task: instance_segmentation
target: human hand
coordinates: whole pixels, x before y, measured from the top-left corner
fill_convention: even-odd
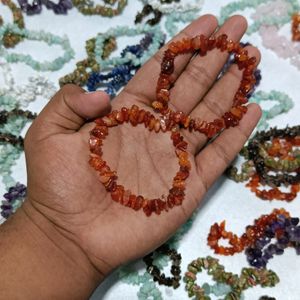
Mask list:
[[[237,127],[227,129],[211,143],[206,145],[207,140],[204,135],[183,130],[181,133],[189,145],[188,150],[192,168],[186,183],[186,195],[182,205],[161,214],[148,217],[141,211],[136,212],[113,201],[100,182],[97,174],[89,165],[89,132],[95,125],[91,122],[86,123],[87,119],[92,119],[107,112],[109,108],[108,96],[101,92],[87,94],[79,87],[67,85],[58,92],[35,120],[28,132],[25,141],[25,148],[28,176],[28,196],[22,209],[35,222],[41,224],[48,221],[53,229],[84,256],[88,267],[104,276],[121,264],[142,256],[154,249],[167,240],[192,214],[211,185],[222,173],[244,144],[260,117],[260,108],[255,105],[249,105],[248,111]],[[127,124],[111,129],[104,146],[104,158],[119,177],[118,182],[135,193],[152,198],[167,194],[178,167],[169,133],[151,133],[142,126],[133,127]],[[214,49],[204,57],[195,56],[192,60],[189,54],[179,56],[175,61],[175,85],[171,90],[170,107],[209,121],[219,117],[231,107],[233,97],[240,83],[242,73],[234,64],[219,81],[215,81],[228,56]],[[135,104],[144,109],[152,112],[151,104],[155,97],[156,83],[165,46],[143,66],[125,88],[112,102],[113,109],[119,109],[124,106],[129,107]],[[174,40],[190,37],[200,34],[208,35],[226,33],[233,41],[239,41],[247,27],[245,19],[237,16],[230,18],[216,33],[217,21],[213,16],[207,15],[195,21],[181,32]],[[252,47],[247,47],[250,56],[255,56],[259,62],[259,51]],[[41,230],[47,230],[41,225]]]

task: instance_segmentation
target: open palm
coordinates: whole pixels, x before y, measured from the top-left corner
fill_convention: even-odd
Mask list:
[[[88,143],[89,132],[94,126],[93,122],[85,121],[106,114],[109,108],[108,97],[103,92],[86,93],[77,86],[68,85],[58,92],[41,113],[30,128],[25,141],[25,150],[28,169],[28,198],[23,208],[30,214],[33,210],[37,211],[49,220],[60,233],[80,247],[93,265],[99,272],[106,274],[120,264],[141,256],[154,249],[165,241],[188,219],[199,204],[206,191],[224,170],[240,149],[258,121],[260,115],[259,108],[255,105],[250,105],[247,113],[238,126],[225,131],[211,143],[207,145],[205,136],[198,133],[191,133],[183,129],[182,133],[189,145],[188,150],[192,168],[186,183],[186,195],[182,205],[160,214],[148,217],[141,211],[135,211],[111,200],[111,197],[99,181],[97,173],[88,165],[89,153]],[[178,166],[169,132],[156,134],[149,131],[142,126],[133,127],[127,124],[110,129],[104,148],[104,158],[117,173],[119,183],[134,193],[153,198],[158,198],[168,193]],[[208,120],[219,117],[231,107],[233,97],[240,83],[242,73],[233,65],[219,81],[215,80],[227,58],[227,54],[214,50],[204,57],[187,55],[178,56],[174,74],[175,84],[171,91],[170,105],[174,110],[181,111]],[[143,66],[126,87],[112,102],[113,109],[135,105],[152,112],[151,103],[155,97],[156,82],[159,74],[163,48]],[[182,31],[174,40],[201,34],[208,36],[226,33],[231,40],[239,41],[248,26],[242,17],[232,17],[216,32],[217,22],[213,16],[207,15],[195,21]],[[259,59],[258,49],[247,47],[249,54]]]

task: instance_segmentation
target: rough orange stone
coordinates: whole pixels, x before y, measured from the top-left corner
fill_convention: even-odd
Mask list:
[[[148,127],[151,119],[151,115],[152,116],[150,112],[147,111],[144,117],[144,124],[146,128]]]
[[[124,122],[128,122],[129,118],[129,113],[127,108],[126,107],[122,107],[121,112],[122,110],[124,121]]]
[[[150,213],[155,212],[156,207],[155,200],[156,199],[152,199],[148,201],[148,204],[149,210],[152,212]]]
[[[108,132],[108,128],[105,126],[101,126],[97,125],[91,132],[91,136],[92,135],[99,138],[103,138],[107,136]]]
[[[194,50],[198,50],[199,49],[201,44],[200,37],[201,36],[197,36],[193,38],[192,39],[192,46]]]
[[[176,150],[179,149],[177,150],[182,150],[182,151],[186,150],[188,145],[187,142],[186,142],[182,140],[183,141],[178,142],[176,145]]]
[[[169,78],[170,77],[162,74],[159,78],[157,84],[156,90],[158,91],[162,89],[167,89],[167,91],[170,87],[171,83]]]
[[[98,125],[103,126],[105,126],[106,125],[104,121],[103,122],[102,118],[97,118],[97,120],[96,118],[94,122]]]
[[[208,40],[204,35],[200,35],[200,40],[201,44],[199,50],[199,55],[203,56],[206,55],[206,54],[208,50]]]
[[[240,53],[235,54],[235,59],[237,63],[246,61],[247,59],[248,61],[248,52],[247,50],[243,50],[239,52]]]
[[[157,101],[164,102],[168,102],[169,100],[169,91],[166,89],[162,89],[158,91],[157,94]]]
[[[106,125],[106,126],[111,127],[118,125],[118,123],[116,119],[114,119],[111,115],[110,117],[108,116],[104,117],[102,119]]]
[[[134,125],[134,127],[138,125],[138,111],[132,111],[129,115],[129,120],[132,125],[133,127]]]
[[[112,192],[116,190],[117,185],[116,181],[111,179],[105,186],[105,187],[108,192]]]
[[[98,171],[102,170],[103,167],[106,166],[106,162],[103,160],[98,156],[93,156],[91,155],[89,162],[90,165]]]
[[[124,194],[123,195],[123,200],[122,204],[125,206],[127,206],[130,200],[131,192],[130,190],[125,190]]]
[[[170,207],[170,209],[174,207],[175,204],[173,203],[175,203],[174,198],[172,195],[168,195],[167,200],[167,205],[169,209]]]
[[[134,209],[135,205],[136,205],[137,197],[131,197],[130,200],[130,204],[129,202],[130,207]]]
[[[173,119],[175,123],[180,123],[181,119],[183,115],[183,112],[179,111],[180,112],[174,112],[173,116],[172,114],[172,119]]]
[[[231,40],[228,40],[227,45],[227,50],[228,52],[232,52],[235,48],[236,47],[236,43]]]
[[[182,115],[180,120],[180,124],[185,128],[188,128],[189,124],[191,120],[191,117],[186,115]]]
[[[172,132],[171,137],[174,146],[177,147],[178,144],[182,141],[183,141],[183,138],[177,130],[176,132]]]
[[[129,200],[127,204],[125,205],[131,207],[132,203],[135,203],[136,201],[136,195],[132,194],[131,194],[129,198]]]
[[[216,39],[214,38],[209,38],[208,41],[208,50],[213,50],[216,46]]]
[[[137,121],[139,124],[144,122],[145,114],[146,116],[146,111],[142,109],[141,111],[140,109],[138,116]]]
[[[154,128],[154,130],[157,134],[160,130],[160,120],[156,120],[155,123]]]
[[[103,143],[102,144],[102,140],[96,137],[92,136],[90,136],[89,142],[90,150],[91,152],[100,156],[102,155],[102,152],[101,147]]]
[[[242,118],[243,114],[243,112],[237,107],[233,107],[230,111],[234,116],[240,120]]]
[[[179,45],[175,42],[171,42],[168,46],[169,50],[175,54],[179,53],[180,49],[178,46]]]
[[[150,132],[151,131],[153,130],[155,126],[156,120],[154,116],[151,116],[148,128]]]
[[[100,182],[104,184],[108,182],[110,179],[110,174],[109,176],[106,172],[105,174],[99,176],[99,178]]]
[[[117,119],[118,123],[122,124],[124,121],[124,114],[122,110],[118,112],[117,111],[116,117],[116,121]]]
[[[173,178],[176,180],[185,180],[187,177],[188,179],[189,173],[188,171],[180,171],[178,172],[177,172],[175,177]]]
[[[225,44],[226,44],[225,49],[223,51],[226,49],[227,49],[227,35],[225,34],[221,34],[221,35],[217,37],[216,42],[216,47],[220,49],[222,48],[223,49]]]
[[[111,194],[112,199],[117,202],[122,202],[123,200],[124,191],[124,187],[120,185],[117,185],[116,189]]]
[[[140,194],[136,199],[136,204],[135,202],[134,210],[138,210],[141,209],[144,203],[144,199],[142,195],[141,197]]]
[[[173,73],[174,69],[174,58],[170,58],[168,59],[164,59],[161,64],[161,70],[162,74],[167,74],[169,75]]]
[[[143,210],[146,215],[146,216],[150,216],[152,213],[152,211],[149,205],[149,201],[147,204],[143,206]]]

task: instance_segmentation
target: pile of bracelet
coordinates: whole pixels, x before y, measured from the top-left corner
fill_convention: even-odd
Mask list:
[[[300,126],[295,126],[293,127],[287,127],[284,129],[279,129],[273,128],[266,132],[263,131],[256,134],[254,138],[250,140],[247,146],[248,158],[253,161],[256,173],[247,185],[259,198],[267,200],[277,199],[278,200],[292,201],[296,196],[300,189],[300,163],[299,150],[293,148],[300,146]],[[290,186],[290,192],[283,192],[278,188],[283,185],[284,186]],[[268,190],[260,190],[258,189],[261,184],[270,186],[272,188]],[[267,142],[271,142],[273,146],[269,152]],[[270,175],[269,171],[277,172],[277,175]],[[280,149],[277,151],[270,151],[276,147]],[[264,144],[266,147],[267,151],[264,151]]]
[[[78,10],[80,12],[84,15],[100,15],[103,17],[113,17],[118,15],[121,14],[127,4],[127,0],[104,0],[105,5],[101,5],[97,4],[90,0],[72,0],[73,4]],[[116,4],[116,8],[110,7]]]
[[[20,206],[24,199],[26,192],[26,186],[16,183],[12,177],[11,170],[12,165],[16,162],[23,150],[24,140],[20,133],[25,124],[29,121],[33,120],[36,116],[36,114],[29,111],[25,111],[21,109],[16,108],[11,110],[4,110],[0,111],[0,171],[2,176],[2,180],[5,186],[8,190],[4,197],[0,206],[1,214],[4,218],[8,218]]]
[[[292,201],[297,195],[300,189],[300,151],[298,148],[300,145],[300,126],[296,126],[283,129],[273,128],[267,131],[258,132],[248,143],[241,153],[248,160],[242,164],[242,172],[238,175],[237,168],[232,167],[227,170],[229,177],[238,182],[244,181],[250,179],[246,186],[260,198],[264,200],[272,200],[274,199],[286,201]],[[290,187],[290,192],[284,192],[280,190],[280,186]],[[267,185],[271,188],[267,190],[259,190],[260,185]],[[270,172],[277,173],[276,175],[271,175]]]
[[[27,110],[25,111],[21,109],[14,109],[10,111],[4,110],[0,111],[0,126],[6,124],[9,118],[16,116],[20,117],[21,116],[27,119],[34,120],[36,116],[36,113],[32,113],[31,111]]]
[[[181,261],[181,256],[176,250],[172,249],[170,249],[168,245],[164,244],[153,252],[144,257],[143,260],[145,263],[147,267],[147,271],[153,278],[153,282],[157,282],[161,285],[165,285],[171,287],[175,289],[179,287],[180,283],[181,275],[180,277],[181,271],[180,267]],[[168,256],[172,262],[171,270],[170,271],[173,276],[174,277],[166,277],[166,275],[160,271],[159,267],[153,264],[154,258],[155,253]]]
[[[23,151],[23,139],[21,133],[26,123],[33,120],[37,115],[29,111],[21,109],[27,107],[31,102],[35,101],[39,97],[46,99],[50,99],[56,91],[56,87],[51,81],[40,75],[29,77],[27,83],[23,85],[17,85],[13,76],[11,67],[8,63],[0,62],[0,69],[4,77],[3,83],[0,89],[0,105],[1,109],[0,114],[0,172],[2,176],[2,181],[7,191],[4,195],[0,208],[2,217],[7,218],[17,210],[24,200],[25,196],[26,187],[16,182],[12,175],[12,167],[16,162]]]
[[[199,258],[191,262],[188,266],[188,270],[185,274],[184,280],[186,283],[185,289],[187,290],[189,297],[194,297],[199,300],[209,300],[212,298],[209,296],[213,291],[210,286],[206,284],[201,287],[197,283],[197,274],[202,272],[205,269],[209,275],[211,275],[213,280],[220,284],[230,287],[230,291],[225,294],[223,300],[240,300],[243,291],[249,288],[259,285],[263,287],[274,287],[279,281],[279,279],[275,272],[265,269],[243,268],[240,275],[234,274],[230,272],[226,272],[224,267],[219,263],[218,259],[209,256],[204,258]],[[217,293],[217,296],[221,296],[224,289],[222,286],[222,291]]]
[[[151,296],[156,300],[162,300],[163,298],[158,286],[154,281],[154,276],[149,274],[147,270],[140,273],[140,268],[136,268],[131,264],[120,267],[118,271],[119,279],[124,283],[136,286],[139,286],[139,290],[137,294],[139,300],[148,300]],[[160,272],[169,265],[170,258],[172,258],[167,255],[173,253],[173,264],[179,265],[182,263],[179,262],[181,255],[175,250],[179,248],[178,247],[182,238],[190,229],[196,216],[195,212],[192,217],[178,229],[174,235],[168,241],[160,250],[160,252],[154,251],[153,256],[152,254],[154,264],[159,268]],[[172,274],[174,279],[175,275],[181,276],[181,270],[176,268],[174,274]],[[223,288],[217,284],[213,287],[217,290]],[[229,291],[226,285],[225,290],[226,294]],[[153,265],[153,263],[149,263],[149,265]],[[171,252],[168,250],[171,249]]]
[[[86,41],[86,47],[87,58],[83,60],[76,63],[76,67],[74,71],[66,75],[59,79],[60,87],[66,84],[71,83],[81,86],[85,85],[89,77],[89,71],[96,72],[100,72],[100,67],[96,61],[95,56],[95,37]],[[104,59],[107,58],[116,47],[116,42],[114,37],[109,37],[104,41],[102,58]]]
[[[217,254],[226,255],[232,255],[243,251],[247,247],[254,244],[258,239],[262,237],[264,232],[265,228],[273,222],[278,219],[279,216],[284,216],[288,218],[290,217],[289,213],[282,209],[274,209],[272,213],[268,215],[263,215],[258,219],[255,220],[253,225],[247,226],[244,234],[240,237],[232,233],[225,230],[225,220],[219,226],[218,222],[211,226],[210,232],[207,239],[208,240],[208,244]],[[231,246],[227,247],[219,245],[219,239],[227,239]]]
[[[135,24],[141,23],[144,18],[149,15],[153,13],[154,17],[146,21],[146,23],[153,26],[160,22],[162,15],[162,13],[157,9],[153,9],[152,5],[146,4],[143,8],[141,12],[138,12],[135,18]]]
[[[152,27],[146,24],[144,25],[140,25],[135,28],[131,28],[127,26],[120,26],[113,28],[102,34],[98,34],[95,38],[91,39],[86,42],[86,46],[87,58],[77,63],[76,64],[76,69],[71,73],[59,79],[59,83],[61,86],[68,83],[73,83],[82,86],[88,83],[88,88],[92,90],[102,81],[109,79],[113,82],[114,78],[120,74],[119,70],[125,68],[127,73],[126,80],[128,79],[128,71],[130,74],[138,68],[147,60],[164,44],[165,36],[159,27]],[[111,58],[109,57],[112,51],[116,49],[116,41],[117,37],[128,36],[134,36],[139,34],[144,34],[145,36],[138,45],[134,45],[127,47],[122,51],[120,56]],[[124,81],[122,78],[120,83],[118,78],[116,80],[116,86],[122,86]],[[109,70],[109,74],[103,74],[105,75],[99,74],[101,68],[101,72]],[[114,88],[108,86],[108,90],[115,94]]]
[[[12,167],[20,156],[23,151],[23,138],[19,136],[8,133],[1,133],[0,148],[0,170],[3,184],[7,188],[14,186],[16,184],[15,180],[12,175]]]
[[[204,0],[199,0],[185,1],[184,3],[179,0],[141,0],[145,5],[149,5],[155,10],[157,10],[166,15],[168,15],[174,12],[177,12],[181,14],[185,14],[190,12],[194,12],[198,13],[201,8],[202,8]]]
[[[161,65],[161,72],[157,81],[156,96],[156,100],[152,104],[153,110],[161,115],[158,118],[149,112],[134,105],[130,108],[123,107],[120,111],[113,111],[106,116],[95,120],[96,126],[90,133],[90,152],[91,150],[90,164],[99,174],[100,181],[108,192],[111,193],[112,200],[135,210],[142,209],[147,216],[149,216],[154,213],[159,215],[162,211],[167,211],[171,209],[175,206],[181,205],[185,197],[186,179],[188,178],[191,167],[187,150],[187,144],[180,133],[179,129],[185,129],[205,134],[208,138],[212,138],[227,128],[237,126],[247,110],[245,104],[248,100],[247,95],[252,90],[255,83],[255,78],[254,74],[256,61],[255,57],[249,57],[247,51],[237,43],[230,41],[224,33],[216,38],[208,38],[203,35],[198,36],[189,39],[185,38],[181,40],[170,43],[165,51]],[[150,131],[167,133],[171,133],[171,139],[175,148],[175,153],[179,161],[179,170],[175,175],[173,179],[173,183],[168,195],[165,199],[161,198],[148,199],[140,195],[135,195],[128,189],[117,183],[118,176],[115,171],[111,170],[106,161],[103,160],[102,146],[110,128],[124,124],[125,123],[135,126],[142,125]],[[175,57],[181,54],[198,52],[198,55],[203,56],[213,49],[218,49],[222,52],[235,53],[235,62],[243,74],[240,86],[235,95],[233,101],[232,108],[221,117],[210,122],[198,118],[194,119],[180,111],[173,111],[169,108],[168,103],[170,99],[170,89],[173,84],[172,75],[174,71],[174,63]]]
[[[112,17],[121,14],[123,10],[127,4],[127,0],[104,0],[105,5],[95,5],[94,1],[86,0],[61,0],[57,1],[47,0],[35,0],[30,4],[28,0],[18,0],[21,9],[28,15],[34,15],[42,13],[42,5],[46,6],[46,8],[52,10],[56,14],[66,14],[74,6],[84,15],[99,15],[103,17]],[[116,8],[111,7],[116,4]]]
[[[265,130],[269,128],[268,120],[272,119],[281,114],[286,113],[292,109],[294,105],[293,101],[287,94],[275,90],[271,90],[270,92],[259,91],[254,93],[251,97],[249,101],[256,103],[261,105],[262,111],[262,115],[260,120],[256,128],[259,130]],[[270,101],[271,102],[278,102],[271,107],[267,109],[264,108],[264,104]]]
[[[38,71],[56,71],[63,67],[63,65],[71,60],[74,56],[74,52],[70,45],[69,41],[67,37],[59,37],[49,32],[28,30],[25,28],[23,16],[21,10],[10,0],[4,0],[0,2],[9,8],[12,13],[13,19],[13,23],[4,23],[2,18],[0,15],[0,55],[9,63],[23,62],[32,68]],[[25,39],[35,41],[42,41],[50,45],[60,45],[64,51],[63,56],[57,58],[52,61],[48,61],[40,62],[34,59],[32,56],[21,53],[15,53],[4,48],[13,48],[16,44]],[[52,2],[49,0],[42,0],[46,2]],[[36,5],[35,1],[32,5]]]
[[[4,200],[2,200],[2,202],[0,206],[1,212],[1,216],[5,218],[6,219],[10,217],[18,208],[24,200],[25,198],[27,189],[25,185],[18,183],[14,186],[9,188],[8,192],[4,194]]]
[[[32,111],[25,111],[21,109],[14,109],[10,111],[4,110],[0,111],[0,142],[3,143],[9,143],[15,146],[18,145],[22,147],[23,147],[23,138],[20,136],[16,137],[15,135],[22,129],[28,120],[32,120],[36,118],[36,114],[31,112]]]
[[[264,47],[273,51],[280,57],[285,59],[289,59],[289,63],[300,69],[299,49],[297,43],[293,43],[299,38],[298,30],[299,22],[299,14],[300,8],[299,1],[295,0],[285,1],[287,0],[276,0],[278,1],[262,0],[255,1],[247,0],[241,0],[237,2],[232,2],[228,4],[221,9],[221,15],[220,19],[222,24],[229,16],[235,13],[239,13],[247,8],[251,8],[255,9],[251,16],[253,20],[250,26],[248,26],[247,34],[251,34],[258,31],[262,39],[262,43]],[[292,40],[284,35],[280,34],[281,28],[286,24],[290,23],[292,18]]]
[[[300,37],[297,34],[298,30],[299,18],[297,15],[300,10],[299,2],[295,0],[291,1],[278,0],[273,2],[258,9],[251,17],[255,20],[268,20],[268,22],[263,22],[259,29],[259,33],[262,39],[262,43],[264,47],[271,50],[276,53],[278,57],[283,58],[289,61],[289,63],[300,69],[299,48],[299,44],[294,42]],[[291,28],[292,34],[287,36],[281,33],[281,29],[284,24],[290,23],[292,18]]]
[[[265,268],[269,260],[275,255],[279,255],[283,254],[285,248],[290,247],[295,248],[298,255],[300,254],[300,233],[299,218],[291,217],[289,213],[283,209],[275,209],[270,215],[263,215],[259,218],[255,220],[253,225],[247,226],[244,234],[239,237],[231,232],[226,231],[225,226],[225,220],[220,225],[216,223],[212,225],[208,237],[208,244],[217,254],[226,255],[232,255],[243,251],[244,250],[250,265],[259,268]],[[230,245],[227,247],[218,245],[221,239],[227,239]],[[272,239],[276,239],[276,243],[271,243]]]
[[[28,30],[24,28],[19,28],[21,27],[17,24],[6,23],[0,27],[0,55],[9,63],[14,63],[21,62],[26,64],[35,70],[40,71],[55,71],[60,69],[68,62],[74,57],[74,51],[71,47],[70,43],[67,37],[61,37],[53,34],[49,32]],[[4,47],[5,36],[7,37],[11,35],[21,37],[18,40],[18,42],[23,39],[34,41],[39,41],[44,42],[50,46],[53,45],[60,45],[64,51],[63,55],[50,61],[44,61],[40,62],[31,56],[26,54],[12,52]]]
[[[1,3],[9,8],[12,14],[13,18],[13,22],[18,28],[23,29],[24,27],[24,21],[23,16],[21,11],[15,4],[15,3],[10,0],[2,0]],[[7,32],[3,35],[2,40],[2,42],[4,46],[4,47],[9,48],[13,47],[17,44],[23,39],[21,35],[11,32]],[[1,16],[0,17],[0,28],[3,24],[3,20]]]
[[[72,2],[71,0],[60,0],[55,2],[50,0],[34,0],[31,5],[28,1],[29,0],[18,0],[19,5],[23,12],[24,12],[28,15],[33,15],[41,13],[43,4],[45,5],[47,9],[54,10],[52,11],[56,14],[66,14],[68,10],[72,8],[73,7]]]
[[[246,9],[256,9],[251,17],[255,20],[248,27],[247,34],[251,34],[258,31],[262,27],[269,26],[273,26],[280,27],[286,24],[290,23],[291,18],[293,14],[297,13],[300,9],[299,2],[296,0],[283,1],[259,0],[254,1],[250,0],[239,0],[241,1],[231,2],[226,5],[227,6],[222,7],[220,15],[220,23],[222,23],[228,18],[236,13],[240,13]]]
[[[25,123],[29,120],[33,120],[37,115],[29,111],[25,111],[21,109],[15,109],[11,111],[4,110],[0,111],[0,144],[10,144],[17,148],[23,148],[24,142],[22,136],[17,136],[17,132],[24,127]],[[9,118],[14,119],[8,123]]]
[[[88,75],[88,79],[86,84],[88,91],[95,91],[99,87],[106,87],[105,91],[111,96],[115,96],[120,89],[122,87],[128,83],[128,82],[133,76],[140,65],[136,66],[131,61],[124,64],[118,64],[105,74],[101,72],[92,72]],[[138,58],[140,58],[143,54],[149,47],[153,40],[153,34],[146,34],[139,44],[128,46],[121,51],[121,58],[125,57],[129,52]]]

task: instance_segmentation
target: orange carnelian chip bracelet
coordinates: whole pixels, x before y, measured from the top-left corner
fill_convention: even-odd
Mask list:
[[[166,211],[176,205],[181,205],[185,195],[185,180],[188,178],[191,165],[188,159],[188,154],[186,150],[188,145],[178,131],[168,129],[163,122],[163,119],[158,119],[149,112],[138,108],[135,104],[129,109],[124,107],[119,111],[113,111],[104,118],[100,118],[95,121],[97,125],[91,132],[90,143],[91,156],[90,163],[99,173],[99,178],[106,189],[110,193],[113,200],[125,206],[130,207],[135,210],[143,209],[144,213],[149,216],[153,213],[159,214],[163,211]],[[179,160],[179,170],[173,179],[173,184],[166,199],[147,199],[140,195],[133,195],[130,190],[126,190],[122,185],[117,184],[117,177],[116,172],[112,171],[105,161],[102,158],[102,148],[103,140],[108,134],[108,128],[120,125],[124,123],[130,123],[133,127],[142,124],[150,131],[161,132],[171,131],[171,139],[175,148],[175,153]]]
[[[246,96],[252,89],[256,81],[254,76],[256,57],[249,58],[248,53],[240,44],[227,39],[227,35],[223,34],[216,38],[207,38],[203,35],[197,36],[191,39],[185,38],[180,41],[176,41],[169,44],[168,48],[165,52],[161,66],[161,72],[157,82],[156,99],[152,104],[154,110],[164,115],[167,115],[169,120],[191,131],[197,131],[204,134],[209,138],[214,136],[226,128],[237,125],[247,110],[245,104],[249,100]],[[176,55],[197,51],[202,57],[215,48],[223,52],[227,52],[234,55],[235,62],[243,72],[241,83],[234,97],[232,107],[230,111],[225,113],[221,118],[208,122],[198,118],[194,119],[182,112],[172,112],[168,106],[170,94],[169,91],[173,84],[172,74],[174,70],[174,63]]]
[[[254,174],[251,178],[251,180],[246,185],[246,187],[250,187],[250,190],[256,194],[256,196],[263,200],[270,200],[268,201],[275,199],[283,201],[291,202],[292,201],[296,198],[298,193],[300,190],[300,185],[299,183],[291,184],[289,192],[283,192],[277,187],[271,188],[267,190],[266,189],[260,190],[259,188],[261,185],[261,180],[259,175],[258,174]]]
[[[163,211],[167,211],[175,206],[181,205],[185,195],[185,182],[189,175],[191,167],[187,150],[187,144],[180,134],[179,129],[185,129],[202,133],[211,138],[226,128],[236,126],[246,112],[247,95],[252,89],[255,82],[254,74],[256,59],[253,57],[249,58],[247,51],[237,43],[227,39],[227,35],[223,34],[216,38],[208,38],[202,35],[189,39],[185,38],[179,41],[172,42],[168,45],[163,57],[161,65],[161,72],[157,83],[156,94],[156,100],[152,104],[155,111],[161,114],[158,118],[149,112],[134,105],[130,108],[123,107],[120,111],[113,111],[103,118],[99,118],[95,121],[96,126],[90,133],[90,145],[91,157],[89,163],[99,174],[99,179],[106,189],[110,193],[113,200],[125,206],[130,207],[135,210],[143,209],[144,213],[149,216],[153,213],[159,214]],[[131,126],[144,125],[149,131],[160,132],[169,132],[179,161],[179,169],[173,179],[173,183],[168,195],[165,199],[158,198],[154,199],[148,199],[141,195],[135,195],[129,190],[117,183],[117,175],[115,171],[112,171],[102,157],[102,149],[103,141],[107,135],[110,127],[122,125],[124,122],[133,125]],[[205,121],[198,118],[194,119],[180,111],[173,111],[168,107],[169,97],[169,91],[173,84],[172,74],[174,70],[174,61],[176,56],[180,54],[198,52],[202,57],[215,48],[223,52],[227,52],[235,55],[235,61],[241,71],[243,68],[243,75],[240,86],[234,98],[231,110],[227,112],[220,118],[210,122]]]
[[[263,215],[259,218],[254,221],[254,225],[247,226],[244,234],[240,237],[232,233],[225,230],[225,220],[219,226],[218,222],[211,226],[209,234],[207,240],[209,246],[213,249],[215,253],[225,255],[232,255],[243,251],[247,247],[255,244],[258,239],[264,236],[265,228],[276,220],[279,215],[282,215],[289,219],[290,217],[289,213],[283,209],[274,209],[272,213],[268,215]],[[231,246],[226,247],[219,245],[219,240],[226,238]]]

